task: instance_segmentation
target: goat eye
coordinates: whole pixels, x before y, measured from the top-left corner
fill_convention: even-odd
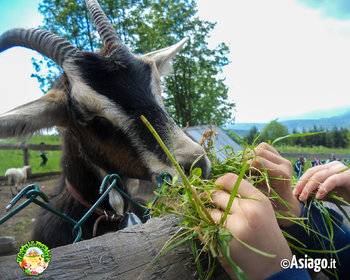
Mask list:
[[[87,125],[86,124],[87,129],[91,130],[95,135],[101,138],[102,136],[102,139],[104,135],[107,135],[113,131],[117,130],[116,129],[112,123],[104,117],[96,116],[89,121]]]

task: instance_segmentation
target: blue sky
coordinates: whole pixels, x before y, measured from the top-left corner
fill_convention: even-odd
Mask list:
[[[0,54],[0,92],[2,96],[2,101],[0,105],[0,113],[2,113],[20,105],[38,98],[42,95],[42,93],[36,80],[36,79],[29,77],[34,71],[31,61],[31,57],[39,57],[35,52],[22,48],[12,48]],[[28,28],[32,27],[36,27],[41,24],[42,18],[38,11],[38,4],[41,0],[0,0],[0,34],[11,28],[20,27],[24,27]]]
[[[0,29],[1,33],[7,30],[16,26],[31,27],[35,26],[41,23],[40,16],[38,12],[38,3],[42,1],[40,0],[0,0],[1,15],[0,18]]]
[[[281,119],[314,111],[322,111],[350,105],[350,84],[349,80],[350,68],[350,1],[336,0],[216,0],[214,5],[212,0],[197,0],[200,18],[218,23],[209,42],[213,48],[220,42],[225,42],[229,45],[231,52],[229,56],[230,65],[225,67],[223,75],[229,88],[229,97],[237,104],[236,118],[238,122],[267,122],[276,118]],[[21,48],[14,48],[0,54],[0,91],[5,101],[0,103],[0,113],[34,99],[39,98],[42,94],[35,79],[29,78],[33,70],[30,60],[32,56],[36,56],[35,52]],[[41,17],[37,11],[39,0],[0,0],[0,33],[12,27],[36,27],[41,24]]]
[[[350,19],[350,2],[347,0],[299,0],[299,1],[307,6],[315,9],[319,9],[323,14],[324,16],[334,18],[340,20],[346,20]]]

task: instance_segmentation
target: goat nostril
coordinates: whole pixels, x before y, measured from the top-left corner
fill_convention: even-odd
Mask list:
[[[205,156],[204,155],[195,165],[195,167],[197,167],[201,168],[202,172],[202,178],[206,179],[210,177],[211,167],[211,165],[209,159]]]
[[[188,177],[190,175],[191,167],[192,169],[192,164],[190,163],[183,163],[185,164],[181,164],[181,165],[183,169],[183,170]]]
[[[193,165],[193,163],[187,163],[183,164],[184,172],[185,170],[186,175],[189,175],[190,173],[191,167],[192,169],[196,168],[200,168],[202,171],[202,175],[201,177],[205,179],[209,178],[211,169],[211,165],[209,159],[205,156],[200,159]]]

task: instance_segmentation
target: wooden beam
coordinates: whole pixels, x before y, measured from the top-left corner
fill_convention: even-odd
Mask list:
[[[316,158],[323,159],[327,158],[328,160],[331,156],[331,153],[321,153],[317,154],[305,153],[284,153],[280,152],[281,156],[286,157],[296,157],[294,158],[304,157],[308,159]],[[334,155],[336,159],[350,159],[350,154],[337,154],[335,153]]]
[[[26,149],[33,150],[41,150],[41,146],[38,144],[31,144],[27,145],[23,144],[0,144],[0,150],[18,150],[18,149],[22,150],[26,148]],[[49,150],[54,151],[63,149],[61,145],[46,145],[45,143],[45,150]]]
[[[162,218],[156,218],[150,219],[147,223],[124,229],[115,233],[111,233],[88,240],[69,245],[51,249],[51,261],[45,271],[40,275],[39,279],[68,279],[70,280],[81,279],[87,280],[92,279],[113,279],[134,280],[138,279],[157,280],[180,279],[187,280],[198,279],[196,268],[188,243],[186,242],[168,252],[157,261],[153,262],[163,247],[179,229],[177,225],[181,220],[179,217],[173,215]],[[0,271],[1,279],[7,280],[14,279],[28,279],[16,261],[16,255],[0,257]],[[229,279],[226,273],[220,268],[213,279],[220,280]]]

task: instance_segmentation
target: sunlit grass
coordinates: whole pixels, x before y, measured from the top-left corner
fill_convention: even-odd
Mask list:
[[[48,161],[45,166],[41,166],[42,159],[40,156],[40,151],[29,150],[29,161],[33,174],[37,173],[56,172],[61,170],[60,163],[61,151],[46,151]],[[23,150],[0,150],[0,176],[3,176],[5,172],[8,168],[18,168],[22,167],[24,163],[23,154]],[[0,143],[16,144],[20,144],[24,141],[29,141],[30,144],[39,144],[43,142],[47,145],[61,145],[61,140],[59,135],[44,135],[36,134],[31,137],[29,137],[20,140],[16,139],[11,139],[1,140]]]

